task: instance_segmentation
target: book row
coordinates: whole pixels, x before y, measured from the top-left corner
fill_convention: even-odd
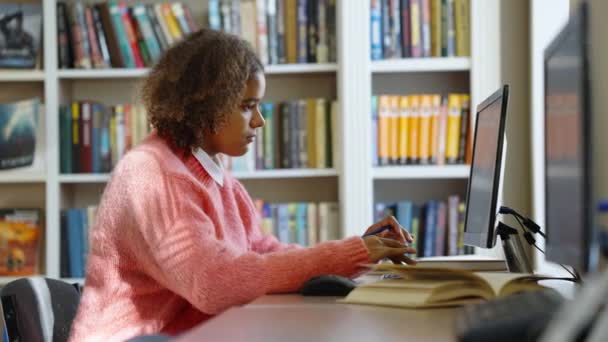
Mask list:
[[[296,243],[303,246],[312,246],[320,242],[331,240],[335,240],[340,238],[339,224],[339,207],[337,202],[321,202],[317,203],[309,202],[277,203],[270,203],[257,199],[255,203],[261,218],[261,228],[264,234],[274,234],[282,243]]]
[[[147,136],[150,130],[145,109],[141,105],[125,104],[107,106],[97,102],[89,101],[80,101],[65,105],[61,105],[59,109],[60,139],[60,170],[62,174],[75,173],[109,173],[123,155]]]
[[[69,3],[57,2],[57,24],[59,68],[140,68],[152,66],[171,45],[180,40],[188,34],[198,30],[199,26],[193,18],[189,7],[181,2],[148,4],[134,4],[115,0],[93,4],[85,4],[81,2]]]
[[[371,60],[397,58],[446,57],[462,56],[470,56],[470,0],[371,0],[370,4],[371,44]]]
[[[417,251],[417,257],[444,256],[470,254],[474,252],[471,246],[465,246],[463,241],[465,205],[458,195],[448,196],[447,201],[439,200],[431,200],[424,203],[415,203],[411,201],[401,201],[394,203],[375,203],[375,220],[380,220],[388,215],[396,217],[400,224],[414,236],[413,245]]]
[[[209,27],[242,36],[255,48],[263,64],[304,63],[327,63],[336,61],[336,0],[209,0]]]
[[[471,126],[470,97],[466,94],[451,94],[444,96],[438,94],[406,95],[405,96],[393,95],[372,96],[372,161],[376,166],[418,164],[431,164],[436,165],[471,163]]]
[[[333,152],[337,107],[337,101],[321,98],[311,98],[273,103],[260,103],[260,108],[265,120],[265,125],[259,132],[247,154],[241,157],[224,159],[226,167],[232,171],[241,172],[269,169],[304,168],[333,168]]]

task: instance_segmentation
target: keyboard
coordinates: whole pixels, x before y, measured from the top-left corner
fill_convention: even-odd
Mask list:
[[[490,341],[494,342],[511,341],[536,341],[553,315],[564,302],[565,300],[558,292],[552,289],[544,289],[539,291],[525,292],[511,295],[506,297],[477,304],[468,305],[459,310],[456,316],[455,327],[458,340],[464,342]]]

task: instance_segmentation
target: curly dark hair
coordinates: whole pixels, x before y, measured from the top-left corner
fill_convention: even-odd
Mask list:
[[[150,72],[142,88],[142,99],[148,114],[148,120],[161,136],[177,147],[190,148],[198,144],[205,133],[214,132],[225,122],[227,114],[236,110],[240,102],[240,96],[248,80],[258,72],[263,71],[263,66],[249,43],[237,36],[208,29],[203,29],[191,34],[165,52],[159,61]]]

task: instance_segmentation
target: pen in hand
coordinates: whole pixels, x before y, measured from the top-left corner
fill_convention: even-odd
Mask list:
[[[384,231],[392,229],[390,228],[392,227],[388,225],[384,225],[386,226],[383,226],[367,233],[362,236],[365,237],[378,234]]]

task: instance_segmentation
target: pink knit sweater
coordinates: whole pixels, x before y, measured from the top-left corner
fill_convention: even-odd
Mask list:
[[[88,258],[86,283],[77,315],[72,327],[70,341],[106,341],[123,340],[140,335],[158,333],[175,335],[200,323],[232,306],[246,303],[264,294],[296,291],[309,277],[328,273],[351,276],[361,271],[359,264],[369,262],[368,252],[361,238],[355,237],[340,241],[329,241],[308,249],[282,244],[273,237],[261,234],[255,207],[243,186],[226,173],[223,186],[217,185],[192,154],[170,148],[164,140],[153,134],[118,163],[102,197],[95,225],[90,233],[90,254]]]

